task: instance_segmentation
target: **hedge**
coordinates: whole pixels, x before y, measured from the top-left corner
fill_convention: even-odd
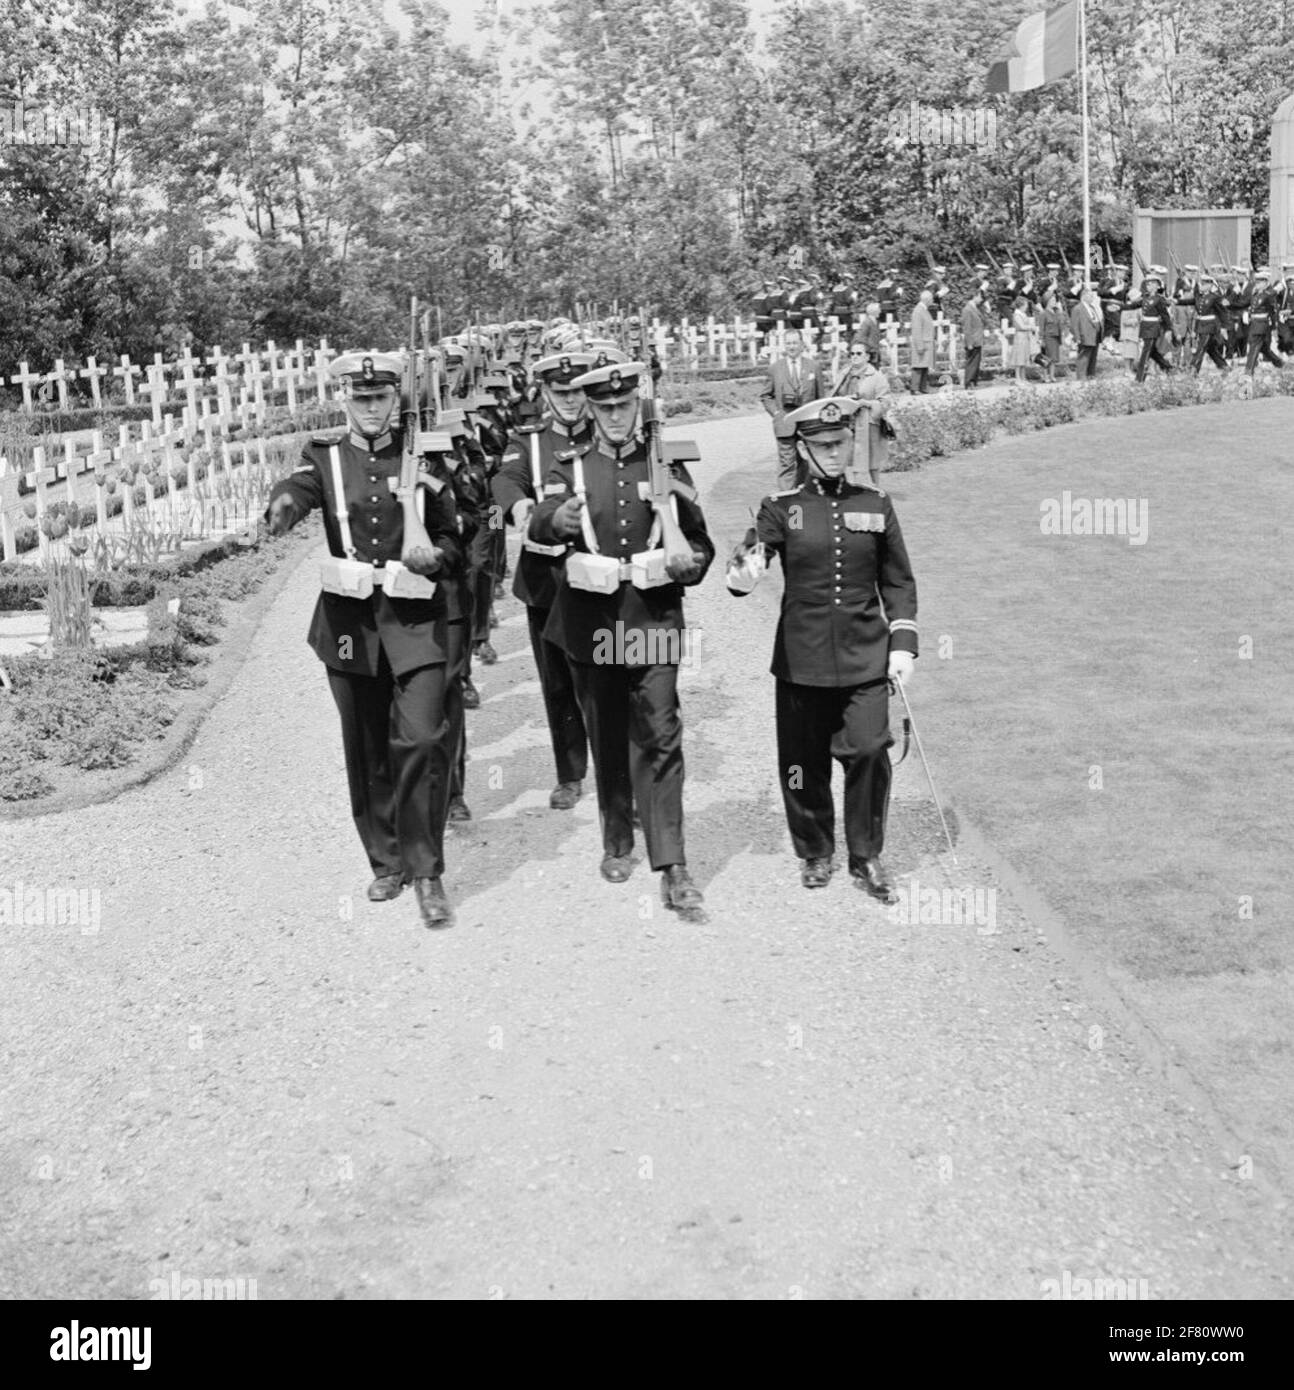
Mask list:
[[[897,436],[891,443],[888,466],[891,471],[915,470],[930,458],[981,447],[998,434],[1023,434],[1087,418],[1106,417],[1258,397],[1294,395],[1294,371],[1268,371],[1251,378],[1235,370],[1201,376],[1182,371],[1159,375],[1141,383],[1122,373],[1040,387],[1017,387],[994,399],[951,387],[930,398],[904,405],[892,415]]]

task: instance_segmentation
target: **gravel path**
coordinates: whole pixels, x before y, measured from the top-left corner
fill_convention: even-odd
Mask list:
[[[903,925],[838,877],[824,893],[801,890],[776,794],[769,661],[780,576],[738,604],[715,571],[690,606],[705,636],[684,681],[690,860],[712,908],[706,926],[685,926],[663,911],[645,863],[623,887],[601,881],[595,805],[587,797],[572,815],[545,809],[552,771],[522,615],[511,597],[501,606],[500,664],[478,671],[484,707],[470,716],[469,801],[477,818],[450,840],[448,884],[461,920],[451,932],[422,931],[411,896],[375,907],[348,812],[336,717],[304,633],[316,581],[305,563],[270,609],[245,665],[180,768],[108,806],[0,826],[0,883],[97,891],[101,924],[4,926],[0,1296],[148,1297],[152,1279],[255,1279],[258,1297],[1041,1297],[1050,1278],[1144,1279],[1149,1297],[1287,1297],[1288,1206],[1230,1171],[1207,1122],[1172,1095],[1002,891],[992,925]],[[689,427],[706,452],[699,479],[720,553],[737,539],[774,466],[764,418]],[[907,884],[943,888],[940,830],[914,754],[898,772],[889,861]],[[994,872],[961,847],[959,880],[989,894]],[[935,758],[939,730],[922,728]]]

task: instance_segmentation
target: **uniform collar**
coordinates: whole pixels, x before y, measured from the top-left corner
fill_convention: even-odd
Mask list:
[[[585,418],[570,426],[554,418],[550,420],[549,428],[559,437],[572,442],[577,442],[589,433],[592,428],[591,421]]]
[[[843,474],[836,478],[826,479],[811,476],[808,480],[809,486],[820,495],[832,497],[839,497],[844,493],[848,485]]]
[[[616,461],[620,461],[628,458],[639,448],[639,441],[635,436],[617,446],[609,445],[602,436],[598,435],[594,445],[596,452],[602,456]]]
[[[353,430],[348,433],[348,441],[357,448],[367,453],[373,454],[378,453],[389,447],[393,442],[393,436],[390,429],[371,441],[361,434]]]

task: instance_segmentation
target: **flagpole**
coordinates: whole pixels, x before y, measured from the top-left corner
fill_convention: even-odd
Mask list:
[[[1079,29],[1081,102],[1082,179],[1084,266],[1084,287],[1090,282],[1091,262],[1091,217],[1089,171],[1089,123],[1087,69],[1087,45],[1085,0],[1079,0]]]

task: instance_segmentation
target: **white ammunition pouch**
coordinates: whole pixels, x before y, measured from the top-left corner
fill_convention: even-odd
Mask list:
[[[571,587],[593,592],[611,594],[616,592],[621,582],[628,581],[641,590],[673,583],[665,570],[665,550],[657,545],[661,530],[658,516],[654,518],[647,550],[634,554],[626,564],[600,554],[586,505],[581,512],[581,526],[584,540],[591,553],[572,552],[566,560],[566,579]],[[574,462],[576,494],[585,497],[582,460],[577,457]],[[670,501],[676,507],[675,498]]]
[[[354,559],[354,547],[345,501],[339,447],[335,445],[329,451],[336,514],[344,550],[349,558],[329,557],[320,561],[320,580],[323,591],[347,598],[369,599],[375,587],[383,587],[389,597],[428,599],[434,596],[437,586],[431,579],[414,573],[399,561],[390,561],[382,568]],[[418,502],[421,514],[423,498],[419,495]]]
[[[320,578],[322,587],[325,592],[351,598],[366,599],[372,594],[374,586],[374,568],[371,564],[350,559],[328,558],[320,561]]]

